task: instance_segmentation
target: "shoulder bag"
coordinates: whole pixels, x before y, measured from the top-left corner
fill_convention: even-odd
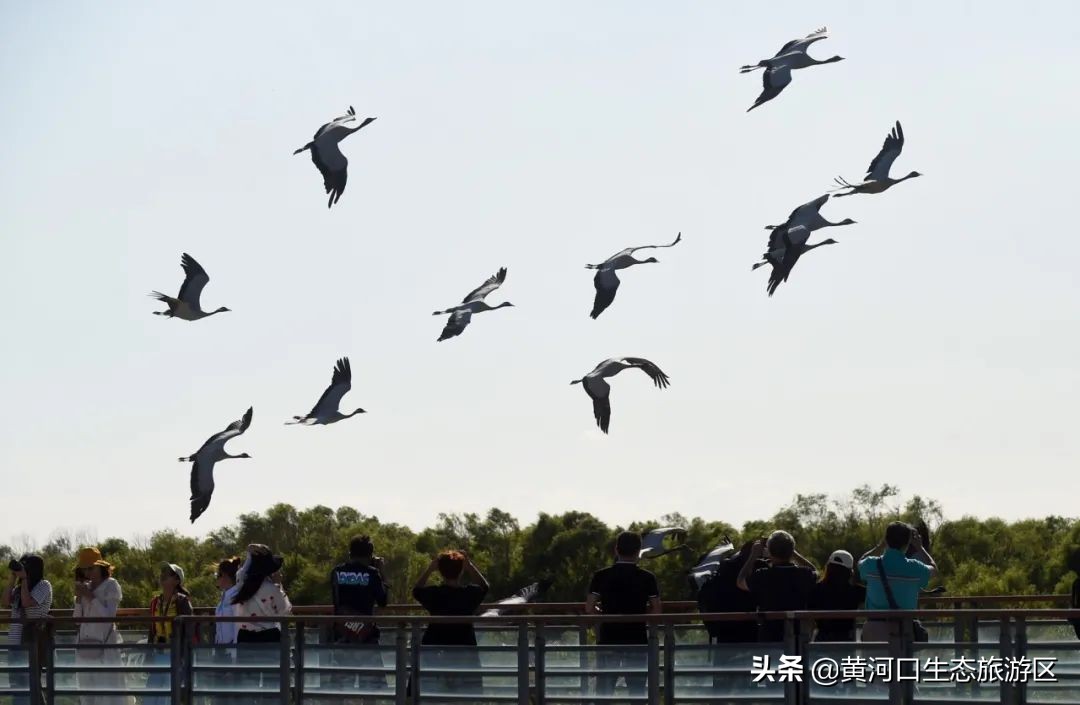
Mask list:
[[[878,564],[878,571],[886,597],[891,610],[900,610],[894,597],[885,572],[883,557],[879,557]],[[924,643],[929,641],[928,631],[917,618],[912,620],[914,642]]]

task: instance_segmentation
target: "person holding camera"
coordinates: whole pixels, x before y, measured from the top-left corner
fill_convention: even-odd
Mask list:
[[[335,665],[360,668],[383,668],[382,654],[378,649],[380,634],[378,626],[362,618],[373,616],[377,607],[385,607],[388,599],[385,581],[382,574],[383,560],[375,555],[374,545],[369,536],[364,535],[352,538],[349,547],[349,560],[334,567],[330,577],[334,614],[358,618],[333,624],[334,642],[343,646],[332,651]],[[385,676],[381,674],[362,674],[358,680],[363,690],[383,690],[386,686]],[[337,686],[350,687],[357,681],[352,673],[335,676],[333,680]]]
[[[772,612],[806,610],[808,599],[817,581],[817,571],[815,565],[796,551],[794,539],[790,533],[777,529],[766,539],[758,539],[752,547],[750,558],[743,566],[737,579],[737,587],[754,595],[759,611]],[[778,642],[784,640],[784,620],[772,619],[759,622],[758,642]],[[768,567],[755,569],[756,561],[767,553]]]
[[[920,534],[909,524],[902,522],[893,522],[887,526],[883,541],[860,557],[857,573],[866,585],[866,610],[917,610],[919,593],[937,573],[936,563],[923,546]],[[861,640],[868,642],[888,641],[891,629],[895,628],[895,621],[868,618],[863,626]],[[924,627],[915,619],[914,628],[916,641],[928,641],[928,636]],[[908,549],[914,549],[912,558],[907,557]]]
[[[77,559],[75,591],[76,595],[73,613],[74,618],[115,618],[122,596],[120,584],[112,576],[113,566],[103,559],[98,548],[88,547],[80,550]],[[123,640],[114,623],[102,622],[85,622],[79,624],[76,657],[76,665],[119,667],[121,662],[119,649],[97,648],[105,644],[120,644]],[[89,668],[78,673],[77,679],[80,689],[122,690],[125,686],[123,673],[105,671]],[[98,696],[82,695],[79,702],[83,705],[122,705],[129,700],[122,696]]]
[[[28,554],[9,562],[9,587],[0,594],[0,607],[11,610],[11,619],[42,619],[48,616],[53,601],[53,591],[51,583],[44,579],[44,561],[40,556]],[[31,635],[32,626],[13,622],[9,627],[8,644],[25,649],[33,642]],[[40,675],[33,673],[28,676],[21,673],[13,672],[8,675],[11,688],[25,688],[28,694],[31,683],[40,688]],[[12,705],[23,705],[29,702],[29,695],[23,696],[13,696]],[[39,663],[44,663],[43,640],[37,640]]]
[[[721,561],[714,575],[701,587],[698,597],[699,611],[705,613],[722,613],[755,612],[758,606],[753,595],[738,588],[737,580],[743,566],[750,561],[755,540],[749,540],[744,543],[736,554]],[[752,643],[757,641],[757,622],[749,619],[744,621],[709,621],[705,623],[710,639],[710,643]],[[756,569],[768,567],[768,563],[759,557],[751,568],[751,575]]]
[[[489,591],[489,583],[465,552],[449,549],[436,556],[421,575],[413,589],[413,598],[433,616],[474,616]],[[474,625],[470,622],[429,624],[424,631],[421,643],[426,647],[477,647],[477,640]],[[424,665],[446,668],[480,669],[479,653],[473,648],[422,649],[430,658],[424,660]],[[478,695],[482,687],[482,678],[477,674],[460,676],[448,675],[442,679],[449,691]],[[442,585],[427,586],[428,579],[437,571],[442,578]]]
[[[236,640],[238,644],[278,643],[281,639],[281,622],[259,622],[259,618],[286,616],[292,614],[292,606],[282,586],[274,581],[272,576],[280,571],[283,565],[282,557],[273,554],[267,546],[259,544],[251,544],[248,548],[246,561],[237,574],[240,586],[232,601],[235,617],[246,617],[250,620],[239,624]]]
[[[853,556],[848,551],[840,549],[832,552],[826,563],[821,581],[816,584],[809,597],[808,609],[819,611],[836,611],[859,610],[864,603],[866,595],[865,586],[855,583],[854,562]],[[855,615],[848,619],[823,619],[816,622],[817,631],[814,640],[818,642],[855,642]]]

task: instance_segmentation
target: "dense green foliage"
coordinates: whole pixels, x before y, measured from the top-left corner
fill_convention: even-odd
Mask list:
[[[685,572],[697,555],[711,548],[726,534],[738,543],[781,527],[795,535],[800,552],[820,564],[832,550],[843,547],[857,556],[877,544],[888,521],[924,519],[933,529],[932,551],[950,594],[1021,594],[1066,592],[1079,567],[1069,560],[1080,552],[1080,521],[1056,517],[1009,522],[969,517],[945,521],[937,503],[917,496],[901,503],[897,489],[886,485],[876,490],[864,485],[839,501],[820,494],[800,495],[769,519],[747,522],[740,529],[722,522],[673,515],[624,527],[610,527],[590,514],[572,511],[557,515],[541,514],[534,523],[523,528],[514,517],[494,508],[485,515],[440,515],[437,525],[419,532],[363,515],[353,509],[318,506],[303,511],[281,503],[260,514],[244,514],[235,523],[198,540],[160,531],[141,543],[112,538],[98,543],[104,557],[116,566],[116,576],[124,587],[124,606],[146,606],[156,588],[157,566],[164,561],[178,563],[187,571],[187,586],[197,607],[216,604],[218,597],[212,578],[214,562],[240,552],[250,542],[266,543],[285,557],[285,586],[296,604],[328,604],[330,597],[328,575],[332,566],[344,558],[350,536],[369,533],[385,561],[392,602],[408,602],[410,585],[436,551],[450,547],[467,549],[492,583],[493,600],[543,576],[555,578],[549,601],[581,601],[591,573],[610,561],[614,536],[624,528],[641,531],[660,526],[682,526],[695,553],[676,552],[647,563],[647,567],[657,573],[665,599],[689,598]],[[73,538],[60,536],[37,551],[46,559],[47,577],[54,583],[56,608],[71,607],[74,556],[79,547]],[[17,550],[0,545],[0,556],[5,562]]]

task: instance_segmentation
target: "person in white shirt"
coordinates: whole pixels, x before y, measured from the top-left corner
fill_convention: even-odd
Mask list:
[[[121,665],[120,650],[113,648],[99,648],[103,645],[121,644],[123,640],[114,623],[108,622],[85,622],[78,625],[78,647],[76,651],[76,664],[88,668],[77,673],[77,680],[80,690],[105,689],[119,690],[125,687],[123,673],[104,671],[93,671],[94,666],[115,667]],[[99,550],[93,547],[80,549],[76,571],[74,618],[114,618],[122,598],[122,591],[118,582],[112,577],[112,565],[103,560]],[[80,705],[126,705],[131,699],[118,695],[96,696],[92,695],[80,695]]]
[[[282,568],[283,558],[273,555],[268,547],[253,543],[248,549],[247,561],[238,573],[239,589],[233,600],[236,616],[250,618],[250,621],[240,622],[237,634],[237,644],[278,642],[281,637],[280,625],[276,622],[262,622],[257,618],[291,615],[291,604],[283,588],[270,578]]]
[[[217,588],[222,591],[220,600],[215,610],[215,616],[235,616],[235,608],[233,604],[233,600],[238,592],[237,575],[241,565],[241,558],[233,557],[218,563],[215,575]],[[215,632],[215,644],[222,645],[231,645],[236,643],[239,624],[235,622],[217,622]]]

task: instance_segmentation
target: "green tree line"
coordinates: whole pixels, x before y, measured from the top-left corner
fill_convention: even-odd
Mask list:
[[[738,527],[719,521],[673,514],[623,527],[610,526],[588,512],[543,513],[525,527],[516,518],[494,507],[484,514],[441,514],[434,526],[418,532],[399,524],[383,522],[349,507],[300,509],[280,503],[261,513],[242,514],[235,523],[197,539],[162,530],[139,542],[112,537],[96,543],[124,588],[124,607],[147,606],[155,590],[161,562],[178,563],[186,573],[195,606],[212,606],[219,600],[212,573],[218,560],[241,553],[248,543],[266,543],[285,558],[283,573],[286,590],[296,604],[329,604],[329,571],[345,558],[350,537],[370,534],[384,563],[393,603],[410,602],[410,586],[435,553],[448,547],[467,550],[492,584],[491,599],[499,599],[542,577],[554,579],[548,601],[582,600],[591,574],[611,561],[614,538],[622,529],[643,532],[663,525],[685,528],[690,551],[672,553],[644,564],[658,576],[665,600],[688,599],[691,595],[685,571],[726,535],[737,544],[782,528],[794,534],[799,551],[820,565],[834,549],[845,549],[857,556],[877,544],[890,520],[926,521],[932,529],[932,551],[949,594],[963,595],[1064,593],[1076,577],[1080,552],[1080,520],[1057,517],[1008,521],[967,516],[946,521],[937,502],[917,496],[903,501],[896,486],[877,487],[861,486],[840,499],[821,494],[800,494],[769,518],[749,521]],[[45,558],[47,578],[54,584],[55,608],[70,608],[73,601],[73,568],[80,541],[60,535],[35,551]],[[0,556],[5,562],[29,547],[0,546]]]

